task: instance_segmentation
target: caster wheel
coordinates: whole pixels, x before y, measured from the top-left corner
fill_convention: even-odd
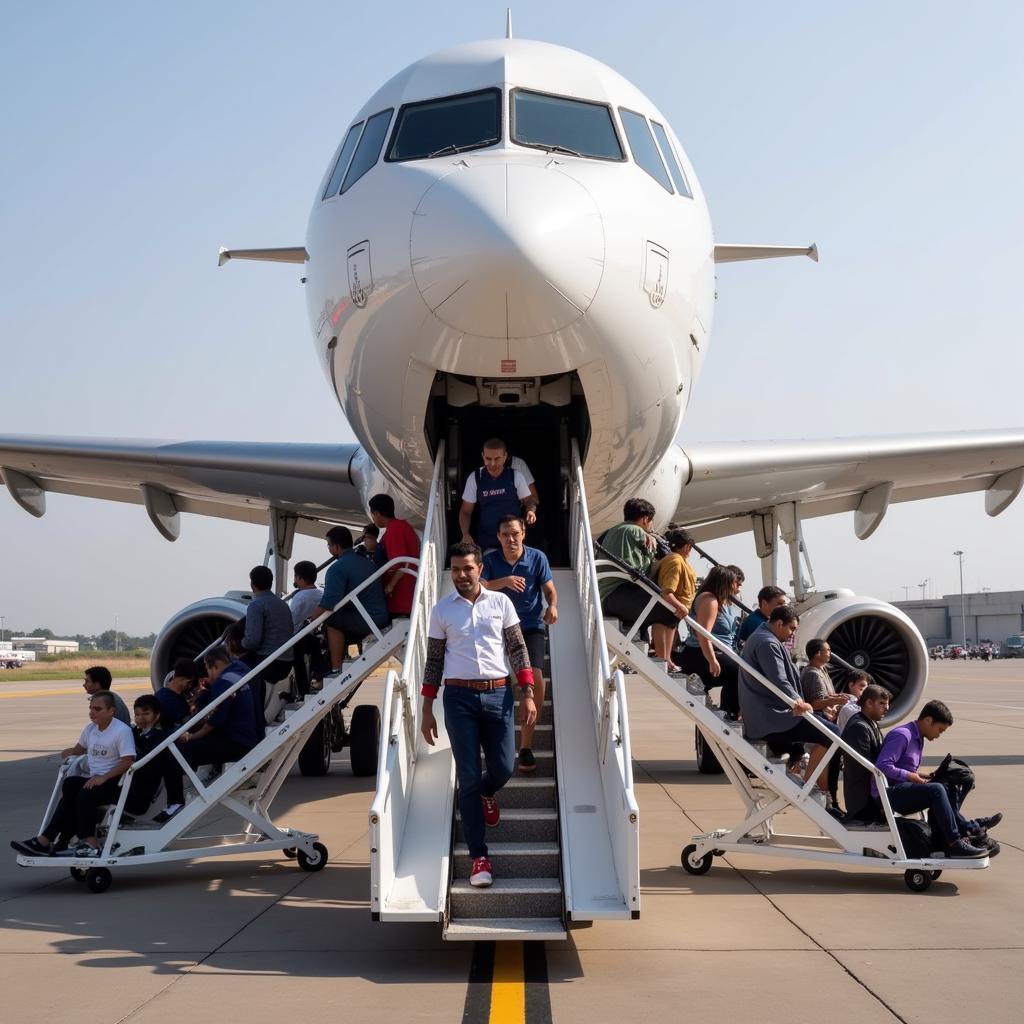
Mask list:
[[[97,894],[105,892],[110,887],[112,880],[112,876],[110,871],[105,868],[88,868],[85,873],[85,883],[89,891]]]
[[[681,856],[681,863],[683,868],[689,873],[695,875],[702,875],[706,873],[712,865],[713,859],[713,852],[709,852],[701,858],[696,857],[696,845],[691,844],[683,849]]]
[[[296,847],[282,849],[282,852],[286,858],[291,859],[296,859],[298,855],[298,851]]]
[[[930,873],[933,881],[938,879],[942,874],[942,869],[938,870],[935,870]]]
[[[318,842],[314,842],[312,853],[308,854],[302,849],[297,849],[297,858],[299,866],[304,870],[310,872],[316,872],[322,870],[326,865],[328,858],[328,852],[326,846]]]
[[[909,889],[913,892],[923,893],[929,889],[932,883],[933,877],[933,873],[929,871],[920,869],[911,869],[906,871],[904,877],[905,883]]]
[[[77,867],[70,867],[70,877],[78,883],[83,884],[86,882],[87,870]]]

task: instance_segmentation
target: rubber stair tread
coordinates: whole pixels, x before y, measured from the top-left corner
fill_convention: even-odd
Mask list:
[[[557,811],[552,808],[501,808],[501,820],[547,820],[557,818]],[[456,818],[461,819],[460,811],[456,810]]]
[[[450,920],[444,936],[447,940],[466,941],[490,941],[504,939],[543,939],[548,941],[566,938],[566,930],[560,918],[462,918]]]
[[[488,842],[488,850],[496,856],[501,855],[558,854],[560,850],[559,843],[551,841],[539,841],[535,842],[523,841],[510,841],[506,842]],[[459,856],[469,857],[469,847],[464,843],[456,843],[454,847],[454,855]]]
[[[455,879],[451,885],[451,893],[496,894],[516,893],[521,894],[555,894],[563,892],[561,882],[557,877],[545,878],[513,877],[501,876],[495,879],[490,887],[473,887],[468,879]]]

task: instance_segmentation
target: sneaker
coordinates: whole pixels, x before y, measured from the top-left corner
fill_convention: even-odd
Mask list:
[[[970,844],[986,853],[991,857],[998,855],[1001,849],[1000,845],[997,841],[986,836],[971,836],[969,840]]]
[[[154,816],[153,821],[162,825],[167,822],[183,809],[184,804],[174,804],[169,806]]]
[[[22,841],[11,841],[10,846],[17,852],[23,855],[35,857],[38,856],[53,856],[53,850],[52,844],[49,846],[44,846],[38,841],[37,837],[31,837]]]
[[[1004,816],[1001,811],[994,815],[986,817],[982,817],[975,819],[980,832],[985,832],[999,824]]]
[[[494,827],[498,825],[500,820],[500,810],[496,798],[481,795],[481,799],[485,824],[489,827]]]
[[[969,843],[965,839],[961,838],[946,847],[946,856],[949,858],[981,858],[989,855],[987,850],[979,849]]]
[[[471,886],[478,887],[487,887],[491,886],[493,882],[492,869],[491,863],[487,857],[481,857],[475,859],[473,863],[469,879]]]
[[[73,855],[77,858],[94,858],[100,856],[100,849],[89,844],[82,842],[75,847]]]
[[[536,768],[536,761],[531,749],[525,747],[520,750],[518,760],[518,768],[521,773],[532,773]]]

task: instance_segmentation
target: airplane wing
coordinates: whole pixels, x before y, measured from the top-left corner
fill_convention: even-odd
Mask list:
[[[751,514],[780,504],[798,503],[802,519],[853,510],[855,534],[863,540],[876,530],[890,504],[982,490],[986,512],[994,517],[1008,507],[1024,487],[1024,429],[824,440],[792,440],[683,445],[683,470],[689,474],[674,518],[701,540],[741,533],[751,529]]]
[[[144,505],[153,524],[169,541],[177,538],[180,528],[180,511],[266,525],[270,508],[298,516],[297,532],[321,536],[323,521],[348,523],[366,520],[363,496],[376,471],[361,447],[355,444],[308,444],[100,439],[0,435],[0,476],[17,504],[37,517],[45,513],[47,493],[71,494]]]

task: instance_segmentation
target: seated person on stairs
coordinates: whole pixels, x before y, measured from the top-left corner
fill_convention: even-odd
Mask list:
[[[737,632],[736,645],[738,650],[742,651],[743,646],[749,637],[758,627],[766,622],[774,608],[787,604],[788,600],[786,593],[777,586],[770,585],[761,588],[758,594],[758,607],[743,619]]]
[[[250,583],[253,596],[246,611],[242,643],[245,653],[243,657],[250,667],[255,667],[276,651],[293,636],[293,626],[291,613],[285,601],[273,592],[274,579],[272,571],[266,566],[256,566],[250,572]],[[293,667],[293,651],[290,647],[264,668],[252,682],[256,707],[263,707],[265,686],[279,681],[287,676]]]
[[[251,691],[248,686],[242,686],[215,708],[199,729],[181,738],[181,749],[189,764],[194,768],[204,765],[218,765],[239,760],[263,738],[257,731]],[[211,683],[211,703],[227,691],[249,671],[249,667],[239,659],[233,659],[226,647],[216,647],[204,656]]]
[[[773,609],[769,620],[752,633],[744,647],[742,658],[744,663],[756,669],[795,703],[792,708],[743,668],[739,673],[739,699],[746,737],[751,740],[762,740],[774,752],[789,751],[792,757],[794,745],[813,744],[804,778],[805,782],[817,778],[816,768],[825,754],[828,733],[839,735],[835,724],[818,714],[814,717],[826,728],[825,734],[804,717],[813,713],[811,705],[802,699],[796,669],[783,643],[795,634],[799,621],[796,613],[789,605]]]
[[[842,739],[871,763],[875,764],[882,745],[883,739],[879,724],[888,712],[891,696],[887,690],[875,684],[868,684],[863,688],[856,710],[848,720],[842,732]],[[871,782],[874,774],[849,757],[845,757],[843,763],[843,790],[848,819],[871,823],[884,821],[885,817],[878,797],[872,793]]]
[[[133,773],[124,811],[131,815],[142,815],[147,812],[161,784],[165,786],[166,808],[153,819],[160,823],[166,822],[178,812],[184,804],[183,773],[180,765],[169,749],[165,748],[161,753]],[[161,704],[154,694],[144,694],[136,698],[133,709],[136,723],[132,730],[139,761],[163,742],[169,734],[161,726]]]
[[[160,727],[167,733],[173,732],[191,717],[188,700],[188,695],[195,685],[197,678],[197,669],[193,658],[178,658],[165,683],[155,694],[160,709]]]

